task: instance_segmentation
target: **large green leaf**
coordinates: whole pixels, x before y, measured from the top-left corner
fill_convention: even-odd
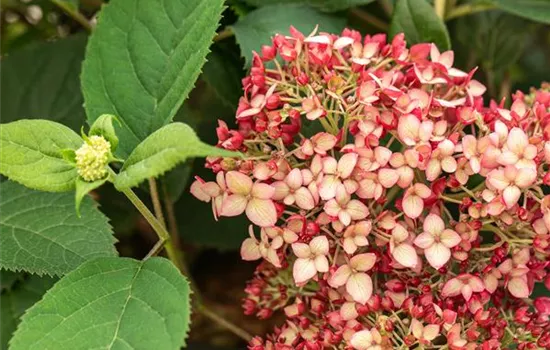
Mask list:
[[[522,1],[514,0],[493,0],[497,7],[505,11],[516,15],[525,18],[536,21],[545,23],[550,24],[550,0],[520,0]]]
[[[456,40],[456,43],[460,45],[460,52],[457,56],[464,55],[466,60],[470,60],[475,57],[474,66],[479,65],[483,67],[482,72],[486,74],[490,72],[499,75],[510,69],[511,66],[516,63],[524,52],[527,45],[532,35],[534,24],[526,20],[501,11],[486,11],[474,15],[461,17],[456,22],[455,32],[453,36]],[[474,36],[470,35],[473,31],[477,34]]]
[[[248,65],[250,65],[252,55],[252,51],[259,51],[262,45],[270,45],[272,36],[278,33],[288,34],[291,25],[295,27],[307,35],[319,24],[319,30],[331,33],[340,33],[346,24],[344,18],[322,13],[308,6],[296,4],[291,5],[283,4],[262,7],[248,14],[247,16],[240,20],[232,27],[234,31],[237,41],[241,47],[241,51]]]
[[[201,142],[191,127],[183,123],[176,122],[168,125],[156,131],[135,148],[124,164],[114,183],[119,190],[136,186],[143,181],[149,178],[158,176],[173,168],[180,163],[191,157],[217,156],[234,157],[239,154],[211,146]]]
[[[426,0],[398,0],[395,6],[389,32],[390,36],[394,36],[399,33],[403,32],[408,43],[413,44],[424,42],[432,42],[436,44],[440,50],[447,50],[451,48],[449,34],[445,25],[442,20],[438,17],[433,8]]]
[[[62,275],[74,269],[87,260],[98,257],[117,255],[114,245],[115,241],[107,218],[100,212],[92,199],[88,197],[84,198],[80,209],[81,219],[77,216],[74,206],[74,195],[70,193],[49,193],[34,191],[9,181],[0,182],[0,210],[3,214],[0,218],[0,267],[11,270],[23,270],[33,273],[55,275]]]
[[[219,21],[223,6],[223,0],[112,0],[100,13],[98,24],[89,41],[83,67],[82,84],[88,120],[90,124],[102,114],[114,114],[121,120],[122,124],[117,133],[120,139],[119,154],[125,157],[143,140],[153,132],[171,121],[192,88],[200,72]]]
[[[63,123],[74,130],[79,130],[85,120],[85,116],[79,78],[81,63],[84,57],[84,50],[86,42],[86,37],[82,35],[77,35],[51,43],[39,43],[18,51],[2,59],[1,68],[1,88],[0,97],[2,101],[0,111],[4,123],[24,118],[28,119],[45,118]]]
[[[170,262],[163,258],[152,258],[145,261],[138,261],[126,258],[101,258],[86,263],[64,277],[45,295],[43,299],[26,312],[10,344],[12,350],[35,349],[126,349],[163,350],[180,349],[184,344],[190,321],[190,290],[188,282]]]
[[[23,273],[15,273],[4,270],[0,272],[0,281],[3,287],[7,279],[17,276],[17,280],[6,289],[3,288],[0,297],[0,318],[2,321],[0,324],[0,348],[3,350],[8,349],[8,342],[17,326],[20,318],[27,309],[39,300],[48,289],[52,287],[55,282],[55,278],[46,277],[42,277],[34,275],[27,275]]]
[[[277,4],[306,4],[310,6],[318,9],[325,12],[333,12],[342,10],[356,6],[366,5],[375,1],[376,0],[246,0],[247,3],[254,6],[263,6]]]
[[[50,192],[68,191],[74,188],[77,172],[76,167],[63,159],[62,151],[66,149],[77,149],[82,145],[83,141],[75,132],[63,125],[55,122],[44,120],[21,120],[0,125],[0,174],[5,176],[30,188]]]

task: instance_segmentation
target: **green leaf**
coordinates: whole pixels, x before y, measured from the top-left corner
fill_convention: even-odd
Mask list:
[[[456,50],[465,56],[465,60],[476,60],[470,64],[483,66],[482,72],[486,73],[490,72],[494,74],[500,75],[509,70],[512,65],[516,63],[525,51],[526,46],[532,36],[535,25],[527,20],[499,11],[486,11],[474,15],[458,18],[456,22],[455,32],[453,36],[459,45]],[[472,37],[471,32],[477,33]]]
[[[115,241],[108,220],[98,209],[94,201],[88,197],[83,200],[81,210],[82,218],[78,218],[74,208],[74,195],[70,193],[49,193],[34,191],[8,181],[3,181],[0,185],[0,210],[2,214],[0,221],[0,268],[12,270],[23,270],[33,273],[55,275],[62,275],[74,269],[84,262],[97,257],[112,256],[117,255],[114,245]]]
[[[83,141],[75,132],[63,125],[55,122],[44,120],[27,120],[26,119],[0,125],[0,173],[14,181],[18,182],[27,187],[39,190],[56,192],[73,190],[77,172],[75,166],[64,159],[63,153],[65,149],[76,149],[80,147]]]
[[[375,1],[376,0],[245,0],[248,4],[259,7],[268,5],[281,4],[303,4],[308,5],[317,9],[324,12],[334,12],[344,10],[352,7],[366,5]]]
[[[171,123],[155,132],[135,148],[124,164],[120,173],[116,176],[114,184],[119,190],[136,186],[143,181],[149,178],[158,176],[163,174],[188,158],[193,157],[215,156],[230,157],[238,156],[239,154],[208,145],[200,141],[191,127],[183,123]]]
[[[118,155],[125,157],[142,141],[153,132],[171,121],[192,88],[200,72],[219,21],[223,6],[223,0],[115,0],[104,6],[99,16],[98,24],[90,38],[83,67],[82,86],[88,120],[91,125],[100,115],[107,113],[116,115],[123,125],[117,132],[121,142]]]
[[[497,7],[504,11],[505,11],[524,18],[543,23],[550,24],[550,0],[521,0],[521,4],[516,0],[493,0]]]
[[[241,48],[241,53],[245,58],[247,67],[251,64],[252,51],[260,51],[262,45],[271,45],[271,37],[278,33],[288,34],[291,24],[307,36],[318,24],[320,31],[332,33],[340,33],[345,25],[345,19],[343,18],[321,13],[310,7],[302,5],[285,5],[281,4],[262,7],[250,13],[232,26],[237,41]]]
[[[8,342],[19,323],[20,318],[27,309],[40,300],[46,291],[52,287],[56,280],[49,277],[42,277],[34,275],[28,275],[21,273],[11,273],[18,278],[7,290],[2,290],[0,297],[0,318],[2,321],[0,325],[0,345],[1,349],[8,349]],[[5,277],[9,271],[1,271],[0,276],[2,280],[2,285],[4,285]]]
[[[449,35],[447,28],[441,19],[438,17],[433,8],[426,0],[398,0],[395,7],[390,27],[389,33],[391,37],[402,32],[405,34],[405,38],[408,44],[413,44],[425,42],[431,43],[432,42],[436,44],[440,50],[449,50],[451,46]]]
[[[94,122],[90,128],[89,135],[94,135],[103,136],[110,143],[112,152],[116,150],[119,141],[114,128],[113,124],[113,120],[118,121],[116,116],[108,114],[103,114]]]
[[[145,261],[138,261],[127,258],[101,258],[86,263],[63,278],[45,295],[43,299],[26,312],[10,344],[12,350],[27,349],[76,349],[81,348],[165,350],[178,349],[184,345],[190,322],[190,290],[188,282],[170,262],[163,258],[152,258]]]
[[[35,44],[4,57],[1,62],[1,86],[6,87],[0,90],[0,113],[4,123],[24,118],[31,119],[44,118],[62,123],[74,130],[79,130],[85,120],[85,116],[79,78],[86,41],[86,37],[82,35],[77,35],[50,43]]]
[[[78,217],[81,217],[80,210],[80,206],[83,199],[88,193],[100,187],[107,181],[107,176],[106,178],[90,182],[85,181],[80,178],[76,179],[75,200],[75,206],[76,212]]]

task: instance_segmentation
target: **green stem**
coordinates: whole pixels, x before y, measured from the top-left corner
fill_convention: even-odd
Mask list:
[[[156,218],[159,220],[162,225],[166,228],[166,223],[164,217],[161,203],[157,185],[156,180],[153,178],[149,178],[149,180],[150,192],[153,205]]]
[[[435,11],[438,17],[442,19],[442,20],[445,19],[446,4],[446,0],[434,0],[434,5]]]
[[[200,313],[214,321],[227,329],[244,340],[248,342],[253,338],[252,335],[247,332],[243,329],[228,321],[223,318],[212,311],[202,304],[197,304],[197,308]]]
[[[223,40],[230,37],[234,36],[234,32],[232,31],[230,27],[227,27],[221,31],[214,37],[213,41],[215,42]]]
[[[477,4],[467,3],[469,4],[464,4],[456,7],[449,11],[445,19],[446,21],[453,19],[463,16],[473,14],[479,12],[495,9],[497,7],[492,4]]]
[[[157,234],[160,240],[164,241],[164,246],[166,250],[168,257],[181,272],[188,276],[185,266],[181,263],[180,255],[172,243],[169,234],[164,227],[151,212],[147,207],[131,189],[125,189],[121,191],[130,201],[138,210],[148,222]]]
[[[172,243],[168,232],[162,223],[160,223],[138,196],[129,188],[120,190],[119,191],[123,193],[143,216],[151,226],[159,238],[163,243],[167,253],[168,257],[179,270],[186,275],[188,275],[186,268],[182,263],[181,256]],[[109,169],[110,179],[113,181],[117,174],[110,168]]]
[[[77,22],[89,32],[91,32],[93,28],[92,27],[88,19],[84,16],[77,10],[73,9],[69,3],[61,0],[51,0],[52,3],[58,7],[69,16],[75,20]]]
[[[372,25],[372,26],[385,32],[388,31],[389,27],[388,24],[376,17],[365,11],[358,8],[354,8],[349,12],[354,15],[360,19]]]

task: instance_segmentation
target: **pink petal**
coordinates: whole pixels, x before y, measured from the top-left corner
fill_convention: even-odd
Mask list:
[[[363,331],[356,332],[352,337],[350,341],[350,343],[353,347],[354,349],[359,350],[366,350],[370,349],[373,341],[373,338],[370,331],[368,330],[361,330]]]
[[[514,297],[519,298],[525,298],[529,297],[529,289],[526,278],[521,277],[517,277],[509,279],[508,286],[507,286],[509,291]]]
[[[308,259],[311,255],[311,251],[309,245],[304,243],[293,243],[292,245],[292,249],[295,255],[299,258]]]
[[[351,320],[355,320],[359,315],[356,308],[356,303],[352,301],[343,304],[340,309],[340,316],[341,316],[343,320],[347,321]]]
[[[409,218],[414,219],[418,218],[421,214],[424,208],[424,203],[422,199],[418,196],[414,195],[409,195],[404,198],[402,204],[404,213],[409,217]]]
[[[236,216],[242,214],[247,206],[247,201],[246,197],[238,194],[230,195],[223,200],[222,205],[221,211],[220,215],[229,217]]]
[[[383,168],[378,171],[378,179],[381,185],[385,187],[386,188],[390,188],[394,186],[397,182],[399,179],[399,174],[395,169],[387,168]]]
[[[509,186],[510,182],[506,177],[504,173],[504,171],[499,169],[500,170],[494,170],[489,173],[487,177],[487,179],[488,183],[496,189],[499,190],[503,190]]]
[[[328,281],[329,285],[335,288],[345,285],[350,276],[351,276],[352,272],[351,268],[346,264],[340,266],[332,275]]]
[[[471,80],[468,85],[468,90],[471,96],[475,97],[480,96],[484,94],[486,90],[486,87],[478,81],[476,80]]]
[[[268,184],[262,183],[256,183],[252,186],[252,190],[251,193],[253,197],[260,199],[271,199],[275,193],[275,188]]]
[[[457,163],[456,159],[450,156],[443,158],[443,160],[441,162],[441,166],[444,171],[448,173],[454,173],[457,169]]]
[[[515,179],[515,184],[521,188],[525,188],[531,185],[536,181],[537,173],[535,169],[529,168],[522,168],[520,169],[519,169]]]
[[[293,268],[293,277],[296,284],[301,284],[306,282],[317,274],[317,271],[315,267],[314,261],[310,259],[304,259],[300,258],[295,261]]]
[[[449,229],[445,229],[442,233],[440,237],[440,241],[448,248],[452,248],[458,245],[461,241],[461,237],[454,231]]]
[[[275,225],[277,218],[277,212],[274,204],[271,200],[265,199],[258,199],[254,198],[249,201],[246,207],[246,215],[252,222],[258,226],[263,227],[269,227]]]
[[[338,171],[340,175],[340,177],[344,179],[349,177],[351,174],[357,163],[358,158],[358,154],[354,153],[347,153],[342,156],[338,162]]]
[[[430,188],[425,185],[421,183],[418,183],[414,185],[414,187],[415,193],[421,198],[425,199],[429,197],[432,193]]]
[[[316,255],[324,255],[328,254],[329,250],[329,243],[327,237],[323,235],[324,236],[317,236],[310,241],[309,246],[312,253]]]
[[[369,275],[365,273],[355,273],[349,278],[346,284],[346,291],[350,294],[354,301],[364,305],[369,300],[372,295],[373,288],[372,281]]]
[[[323,132],[315,135],[312,139],[314,141],[316,150],[321,150],[325,152],[331,149],[336,145],[337,139],[334,135],[333,135],[329,133]]]
[[[441,164],[439,160],[437,159],[432,159],[428,162],[426,170],[426,177],[428,181],[434,181],[441,173]]]
[[[202,190],[203,183],[197,180],[192,183],[192,184],[190,188],[190,192],[198,199],[204,202],[210,202],[211,198],[211,196],[204,192],[203,188]]]
[[[335,199],[332,199],[325,203],[324,207],[324,211],[329,215],[335,217],[337,217],[340,211],[341,211],[341,207],[340,206]]]
[[[318,255],[314,260],[315,266],[317,271],[323,273],[328,272],[329,270],[329,265],[327,257],[323,255]]]
[[[439,325],[431,324],[426,326],[425,325],[423,332],[423,338],[428,341],[432,341],[434,339],[438,336],[440,331],[440,327]]]
[[[413,334],[416,339],[421,339],[422,337],[424,328],[421,322],[416,319],[413,319],[410,327]]]
[[[521,195],[521,193],[520,189],[516,186],[509,186],[504,190],[503,194],[503,198],[507,208],[511,208],[512,207],[516,204],[519,199]]]
[[[424,250],[425,255],[430,265],[436,269],[438,269],[445,265],[449,260],[451,256],[451,250],[444,245],[440,243],[435,243],[428,248]]]
[[[355,40],[349,37],[340,37],[334,42],[333,47],[334,49],[339,50],[343,48],[352,44],[353,44],[354,41]]]
[[[397,262],[405,267],[409,267],[410,268],[415,267],[418,263],[418,258],[417,254],[415,250],[411,245],[406,243],[402,243],[394,247],[391,253],[393,257]]]
[[[349,226],[351,222],[351,217],[349,213],[345,210],[341,210],[338,214],[338,218],[343,225],[345,226]]]
[[[416,143],[416,138],[417,138],[420,126],[420,122],[417,117],[411,114],[403,116],[399,119],[398,129],[397,130],[399,138],[408,146],[414,146]]]
[[[467,159],[471,159],[473,157],[477,155],[477,139],[472,135],[465,135],[462,140],[463,151],[464,155]]]
[[[435,214],[429,214],[426,218],[424,222],[423,227],[424,231],[434,235],[441,233],[445,228],[445,225],[441,217]]]
[[[240,252],[242,259],[246,261],[252,261],[257,260],[261,258],[261,255],[259,250],[258,243],[255,239],[251,238],[248,238],[243,241]]]
[[[303,180],[302,175],[300,169],[295,168],[288,174],[285,180],[285,181],[290,188],[295,190],[301,187],[303,183]]]
[[[272,199],[278,201],[283,200],[290,192],[290,190],[287,184],[283,181],[276,181],[271,184],[271,185],[275,190]]]
[[[354,269],[358,271],[362,271],[362,272],[370,270],[374,265],[375,264],[377,259],[376,254],[372,253],[362,253],[364,254],[359,254],[351,258],[350,262],[350,266]]]
[[[367,217],[369,213],[368,207],[360,201],[355,199],[348,202],[346,206],[346,210],[349,214],[353,220],[361,220]]]
[[[340,183],[339,179],[336,176],[332,175],[328,175],[324,176],[320,185],[319,186],[319,193],[320,197],[324,200],[329,200],[335,197],[336,195],[336,191],[337,187]]]
[[[518,155],[522,154],[524,149],[529,143],[528,137],[522,129],[514,127],[509,132],[506,144],[510,150]]]
[[[229,171],[226,175],[226,180],[227,186],[232,193],[244,195],[248,195],[251,191],[253,183],[251,179],[246,175],[237,171]]]
[[[445,284],[442,289],[441,294],[443,298],[452,297],[459,295],[461,293],[462,287],[465,285],[457,278],[453,278],[448,281]]]
[[[435,243],[435,240],[433,235],[427,232],[423,232],[423,233],[417,236],[414,241],[414,244],[419,247],[423,249],[427,249]]]
[[[302,209],[306,210],[310,210],[314,208],[315,204],[313,197],[311,193],[307,188],[303,187],[302,187],[295,191],[294,195],[296,202],[297,205]]]

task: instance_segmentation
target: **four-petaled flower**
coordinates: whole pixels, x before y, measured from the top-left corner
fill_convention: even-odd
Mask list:
[[[221,211],[221,216],[236,216],[241,214],[246,211],[247,217],[255,224],[261,227],[267,227],[275,225],[277,218],[277,212],[274,204],[271,199],[275,192],[274,186],[259,182],[254,183],[248,176],[236,171],[229,171],[225,177],[227,188],[232,193],[223,200]]]
[[[346,286],[346,290],[351,296],[353,300],[361,304],[365,304],[369,300],[372,295],[373,289],[372,278],[364,272],[371,270],[376,262],[376,255],[372,253],[364,253],[353,256],[350,260],[348,264],[344,264],[339,267],[330,278],[328,282],[331,286],[337,288],[344,285]]]
[[[424,249],[424,253],[430,265],[436,269],[438,269],[445,265],[451,256],[451,251],[450,249],[458,245],[461,241],[460,236],[454,231],[450,229],[446,229],[444,221],[437,215],[433,214],[429,214],[426,218],[423,225],[424,232],[415,238],[414,244],[420,248]]]
[[[299,285],[303,284],[315,276],[319,272],[323,273],[328,272],[329,268],[327,256],[326,256],[329,252],[329,243],[326,236],[318,236],[313,238],[309,244],[301,243],[296,243],[292,244],[292,249],[297,258],[293,266],[293,275],[295,283]]]

